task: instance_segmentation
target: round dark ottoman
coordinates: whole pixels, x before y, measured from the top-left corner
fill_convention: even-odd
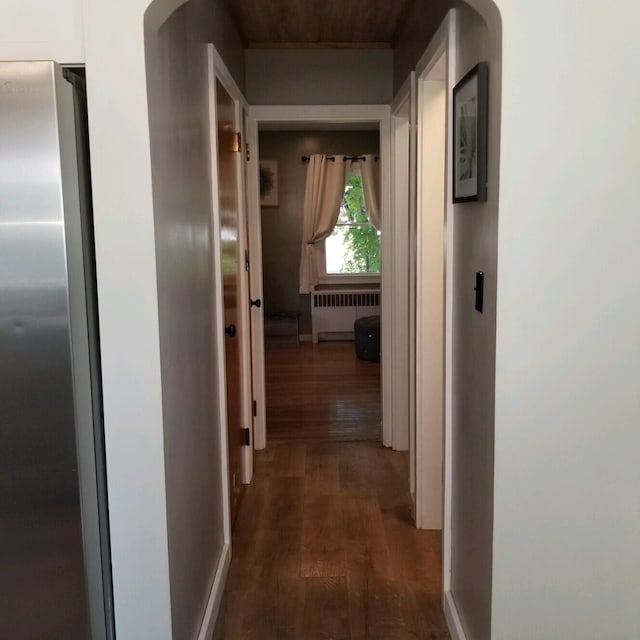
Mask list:
[[[357,357],[364,360],[380,362],[380,316],[377,315],[358,318],[354,323],[355,347]]]

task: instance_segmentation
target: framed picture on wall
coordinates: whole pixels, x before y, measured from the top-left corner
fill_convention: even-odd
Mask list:
[[[488,63],[480,63],[466,74],[453,90],[453,203],[480,201],[487,201],[487,140],[488,118]]]
[[[262,207],[275,207],[279,206],[278,159],[260,159],[259,166],[260,203]]]

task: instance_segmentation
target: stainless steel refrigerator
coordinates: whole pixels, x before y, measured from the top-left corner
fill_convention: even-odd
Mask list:
[[[4,640],[69,640],[113,638],[113,621],[97,305],[85,87],[82,69],[64,69],[51,62],[0,62],[0,637]]]

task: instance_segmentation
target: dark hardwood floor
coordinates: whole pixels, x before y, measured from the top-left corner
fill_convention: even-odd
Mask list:
[[[310,343],[296,344],[267,344],[265,354],[267,438],[269,442],[284,439],[312,439],[341,441],[350,440],[381,440],[380,364],[356,359],[353,342],[322,342],[316,345]]]
[[[440,531],[419,531],[413,526],[408,489],[407,454],[384,449],[379,442],[379,365],[347,361],[353,357],[353,344],[286,347],[274,358],[267,355],[267,404],[278,408],[279,420],[269,423],[267,450],[256,452],[254,480],[246,491],[234,529],[231,566],[213,640],[370,640],[449,639],[442,611],[441,540]],[[285,372],[279,384],[273,376],[276,360]],[[371,378],[366,385],[353,374],[362,370]],[[342,372],[335,364],[338,358],[347,363]],[[359,408],[358,399],[367,399]],[[287,388],[292,398],[285,398]]]

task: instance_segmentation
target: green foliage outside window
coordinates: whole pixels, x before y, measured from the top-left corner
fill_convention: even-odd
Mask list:
[[[361,176],[353,173],[347,180],[339,217],[334,233],[342,235],[345,248],[341,273],[380,273],[380,233],[371,224],[366,210]]]

